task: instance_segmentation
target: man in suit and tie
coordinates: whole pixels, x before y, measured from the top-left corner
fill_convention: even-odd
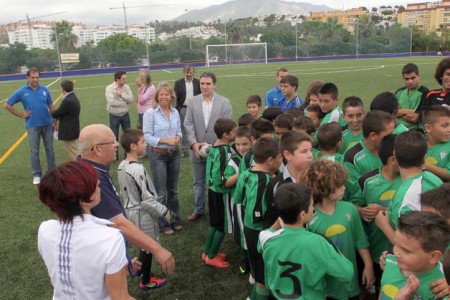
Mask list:
[[[176,97],[177,104],[176,108],[179,112],[181,124],[183,138],[182,143],[182,157],[186,157],[189,146],[186,136],[186,133],[184,125],[184,121],[187,109],[187,103],[195,96],[201,93],[200,88],[200,83],[199,79],[194,78],[195,68],[190,64],[186,64],[183,68],[184,78],[177,80],[174,85],[174,90]]]
[[[187,140],[191,150],[190,152],[194,170],[194,189],[195,205],[193,214],[187,220],[192,222],[197,220],[204,215],[206,192],[206,159],[199,157],[199,147],[200,143],[205,143],[212,144],[216,141],[217,137],[214,131],[214,125],[219,118],[233,118],[232,110],[230,102],[227,98],[215,93],[216,83],[216,76],[212,73],[203,73],[200,77],[200,84],[201,94],[194,97],[187,104],[187,109],[184,123]]]
[[[79,153],[78,143],[78,139],[80,132],[80,122],[79,118],[80,114],[80,104],[77,97],[73,91],[74,85],[72,81],[68,80],[63,80],[61,85],[63,96],[61,104],[58,109],[52,112],[52,117],[55,119],[59,119],[58,134],[58,140],[63,141],[65,151],[69,160],[75,160]]]

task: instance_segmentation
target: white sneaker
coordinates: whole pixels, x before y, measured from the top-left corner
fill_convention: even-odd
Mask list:
[[[255,280],[253,276],[251,275],[253,274],[249,274],[249,283],[251,284],[255,284]]]
[[[36,185],[40,184],[40,180],[41,178],[37,176],[33,177],[33,184]]]

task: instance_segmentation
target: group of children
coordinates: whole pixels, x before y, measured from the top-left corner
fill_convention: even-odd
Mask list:
[[[213,128],[218,138],[209,151],[206,171],[210,222],[201,258],[206,265],[221,269],[231,266],[225,254],[218,251],[227,232],[232,234],[243,254],[239,269],[242,274],[249,272],[253,287],[249,299],[360,299],[363,289],[380,295],[380,299],[431,299],[430,283],[442,293],[448,288],[441,266],[441,260],[448,268],[450,257],[443,258],[450,239],[450,186],[442,181],[450,181],[450,110],[442,106],[433,106],[425,110],[419,120],[415,107],[400,108],[397,97],[406,102],[405,88],[393,93],[381,93],[374,98],[367,113],[360,98],[353,96],[346,98],[339,107],[338,89],[335,84],[317,81],[308,92],[308,103],[290,108],[289,100],[284,109],[269,106],[260,114],[262,103],[260,96],[252,95],[247,100],[248,113],[241,116],[237,124],[231,119],[219,119]],[[143,165],[138,162],[138,157],[146,152],[142,131],[129,129],[120,138],[128,157],[119,166],[119,180],[127,214],[136,215],[135,222],[140,226],[144,220],[151,236],[158,240],[158,218],[168,210],[156,201],[156,193]],[[142,289],[162,286],[166,281],[150,275],[151,254],[141,251],[143,266]],[[420,88],[420,81],[412,87],[410,78],[419,71],[408,64],[403,70],[407,90],[417,98],[416,90]],[[291,77],[280,81],[296,97],[298,82]],[[385,263],[384,273],[380,264],[380,255]],[[383,252],[394,251],[386,256]]]
[[[404,88],[394,93],[381,93],[374,98],[367,113],[360,98],[353,96],[346,98],[339,108],[338,88],[332,83],[323,83],[308,92],[316,94],[307,105],[282,110],[278,107],[268,107],[259,115],[262,104],[259,96],[253,95],[247,99],[248,113],[241,116],[236,124],[230,120],[218,119],[214,130],[219,138],[209,154],[207,170],[210,222],[206,244],[202,256],[206,264],[218,268],[228,268],[230,264],[219,249],[225,233],[232,233],[242,250],[241,273],[250,269],[253,288],[249,299],[359,299],[371,294],[379,294],[381,299],[434,299],[429,284],[437,285],[442,296],[448,288],[440,262],[450,241],[449,223],[438,215],[448,216],[450,195],[443,196],[436,208],[425,209],[420,194],[450,187],[442,182],[450,180],[450,110],[443,106],[431,106],[417,119],[416,107],[400,108],[398,98],[405,99]],[[403,70],[406,83],[410,83],[410,77],[418,76],[418,69],[408,64]],[[384,252],[393,250],[393,254],[384,255],[385,272],[379,262]],[[406,85],[413,93],[422,86],[417,81],[416,86]],[[420,210],[432,210],[434,214],[427,213]]]

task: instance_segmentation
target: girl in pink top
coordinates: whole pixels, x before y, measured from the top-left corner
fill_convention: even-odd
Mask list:
[[[143,115],[147,109],[151,108],[154,98],[156,89],[155,88],[151,81],[150,70],[142,70],[139,75],[139,76],[136,80],[136,84],[138,88],[137,107],[138,114],[139,118],[139,122],[137,128],[142,130]]]

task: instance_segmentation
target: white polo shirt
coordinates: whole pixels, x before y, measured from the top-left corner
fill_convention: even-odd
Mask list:
[[[111,299],[105,283],[105,274],[114,274],[118,272],[128,263],[124,239],[119,230],[107,226],[113,222],[85,214],[84,220],[80,217],[74,218],[73,223],[61,223],[56,220],[45,221],[40,225],[38,235],[38,250],[43,259],[48,271],[54,290],[53,299]]]

